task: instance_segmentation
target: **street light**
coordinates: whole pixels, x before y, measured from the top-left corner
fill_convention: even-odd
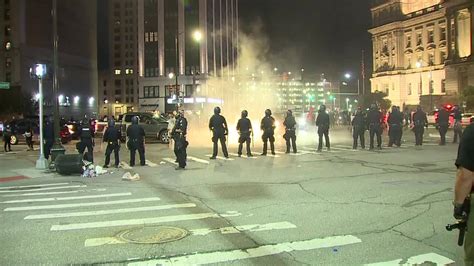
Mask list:
[[[44,115],[43,106],[43,101],[44,97],[42,85],[42,81],[46,74],[47,70],[46,65],[42,64],[35,64],[34,68],[30,69],[30,73],[34,78],[38,79],[38,83],[39,91],[38,95],[39,105],[39,110],[40,144],[40,153],[39,157],[36,162],[36,169],[48,169],[48,162],[44,156],[44,148],[43,144],[44,140],[43,131],[43,119]]]
[[[351,74],[349,73],[347,73],[343,76],[347,79],[350,79],[351,78]]]
[[[350,99],[348,98],[346,98],[346,109],[349,109],[349,103]]]
[[[174,72],[173,74],[172,72],[168,74],[169,79],[173,79],[174,77]]]
[[[200,42],[202,39],[202,34],[199,30],[195,30],[197,31],[194,31],[193,36],[194,40],[198,42]]]

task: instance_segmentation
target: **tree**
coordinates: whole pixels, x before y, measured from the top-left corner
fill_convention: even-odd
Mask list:
[[[465,103],[465,110],[468,111],[474,111],[474,86],[468,86],[468,87],[463,90],[462,89],[460,100],[463,102],[463,106]]]
[[[382,110],[388,110],[392,104],[390,100],[385,98],[386,96],[387,98],[387,94],[384,93],[379,91],[375,91],[377,92],[367,94],[360,96],[359,97],[359,104],[361,108],[365,109],[370,108],[370,105],[374,103],[378,105]]]

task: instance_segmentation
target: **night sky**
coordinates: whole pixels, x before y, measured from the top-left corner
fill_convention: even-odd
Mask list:
[[[285,71],[295,71],[305,67],[305,75],[318,76],[324,72],[329,79],[335,80],[342,76],[344,72],[349,71],[356,75],[360,72],[361,51],[365,50],[366,77],[369,77],[371,66],[371,42],[370,35],[367,31],[371,26],[370,7],[370,0],[250,0],[240,0],[240,20],[241,30],[248,33],[253,32],[253,27],[260,24],[263,37],[268,38],[269,50],[267,57],[270,63]],[[98,8],[99,18],[98,33],[99,69],[106,69],[108,65],[107,58],[108,54],[107,37],[107,1],[98,1]]]

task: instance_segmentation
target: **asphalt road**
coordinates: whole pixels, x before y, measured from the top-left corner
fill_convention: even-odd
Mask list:
[[[109,173],[92,179],[73,176],[66,177],[33,169],[38,152],[25,152],[25,146],[14,146],[14,154],[0,154],[0,217],[2,224],[0,231],[0,265],[55,264],[90,264],[95,263],[145,265],[168,264],[186,265],[193,264],[282,265],[356,265],[376,263],[383,265],[413,264],[427,262],[442,264],[462,264],[462,250],[456,245],[458,232],[447,232],[444,225],[453,222],[451,205],[455,170],[453,163],[456,155],[457,145],[438,146],[435,132],[426,132],[426,144],[421,149],[413,146],[413,134],[407,131],[401,148],[384,148],[380,151],[352,150],[348,130],[340,129],[332,132],[333,143],[331,152],[316,153],[314,139],[301,133],[299,153],[286,155],[280,138],[276,157],[239,158],[232,154],[230,160],[209,160],[210,148],[191,146],[188,150],[188,168],[184,171],[175,171],[173,152],[164,144],[151,144],[147,146],[148,166],[129,169],[111,169]],[[184,238],[161,244],[128,243],[122,236],[139,236],[147,241],[173,237],[167,227],[178,227],[172,232],[187,233]],[[140,174],[140,181],[122,181],[121,177],[126,171]],[[96,145],[95,161],[101,164],[104,158]],[[121,153],[125,168],[128,160],[127,150],[123,149]],[[260,153],[261,145],[257,143],[253,154]],[[72,153],[74,143],[66,147]],[[231,145],[231,152],[236,153],[235,146]]]

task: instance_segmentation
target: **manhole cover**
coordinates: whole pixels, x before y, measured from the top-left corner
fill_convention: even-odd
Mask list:
[[[151,226],[149,227],[143,227],[130,229],[122,232],[116,237],[119,239],[130,243],[145,244],[157,244],[175,241],[179,240],[187,236],[188,232],[184,229],[179,228],[175,227],[163,226]]]
[[[413,166],[418,167],[431,167],[436,166],[436,164],[428,163],[417,163],[413,164]]]

